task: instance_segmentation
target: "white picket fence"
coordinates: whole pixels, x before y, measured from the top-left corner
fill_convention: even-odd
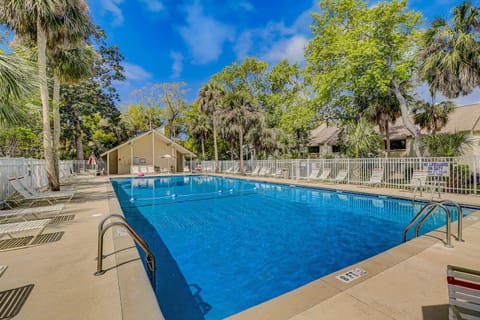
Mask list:
[[[45,160],[37,159],[13,158],[0,158],[0,202],[9,194],[14,191],[8,180],[9,177],[13,177],[24,176],[27,182],[31,187],[38,188],[44,187],[48,185],[47,174],[45,168]],[[71,160],[60,161],[60,166],[59,170],[60,174],[60,179],[65,178],[74,174],[84,171],[88,168],[87,161]]]
[[[467,157],[436,157],[414,158],[371,158],[351,159],[347,158],[323,159],[262,160],[244,160],[244,173],[251,173],[257,167],[269,167],[270,175],[279,174],[276,176],[292,179],[308,179],[313,169],[317,169],[322,173],[326,168],[330,169],[329,179],[336,177],[340,170],[346,170],[348,174],[345,182],[349,184],[368,185],[374,169],[383,168],[384,175],[380,186],[389,188],[404,189],[411,187],[411,178],[414,171],[424,170],[429,172],[428,182],[434,182],[441,186],[443,192],[470,194],[477,193],[477,186],[480,180],[480,156],[469,156]],[[239,160],[233,161],[219,161],[219,173],[235,173],[239,171]],[[214,172],[214,161],[190,161],[189,167],[194,168],[201,164],[203,172]]]

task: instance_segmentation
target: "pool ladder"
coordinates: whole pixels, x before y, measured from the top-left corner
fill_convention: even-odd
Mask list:
[[[146,264],[150,272],[149,277],[153,288],[155,291],[155,273],[156,269],[155,258],[153,254],[150,250],[146,242],[131,226],[126,220],[125,217],[119,214],[111,214],[105,218],[99,223],[98,230],[98,242],[97,265],[97,271],[93,274],[97,276],[102,275],[107,271],[103,269],[103,258],[106,258],[103,254],[103,250],[104,236],[107,230],[115,226],[119,226],[124,227],[127,232],[130,236],[142,249],[146,255]],[[105,225],[106,221],[111,218],[117,218],[122,221],[115,221]]]
[[[402,238],[403,242],[406,242],[407,234],[408,230],[423,216],[423,218],[419,221],[415,227],[415,237],[418,237],[420,227],[430,216],[437,208],[441,208],[445,212],[447,220],[446,229],[446,239],[445,246],[452,249],[451,240],[451,215],[450,211],[445,205],[452,205],[457,207],[458,213],[458,222],[457,241],[463,242],[462,236],[463,222],[463,215],[461,206],[457,203],[447,200],[443,200],[439,202],[432,201],[426,204],[410,222],[405,228],[402,233]],[[424,215],[425,211],[427,213]]]

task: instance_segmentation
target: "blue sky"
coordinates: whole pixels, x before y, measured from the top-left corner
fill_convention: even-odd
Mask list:
[[[254,56],[273,65],[284,59],[294,62],[304,63],[303,48],[311,37],[311,13],[318,11],[318,1],[300,0],[185,0],[88,0],[94,22],[102,27],[107,33],[107,40],[110,45],[118,45],[125,58],[124,64],[127,80],[117,85],[121,98],[121,103],[125,104],[136,99],[129,93],[135,89],[161,82],[186,82],[190,91],[187,98],[190,102],[195,98],[201,85],[213,75],[237,59],[241,60],[247,56]],[[427,22],[436,16],[448,17],[452,7],[463,1],[456,0],[410,0],[410,7],[423,13]],[[457,105],[480,102],[480,93],[477,89],[473,94],[456,100]],[[473,3],[479,5],[478,0]]]

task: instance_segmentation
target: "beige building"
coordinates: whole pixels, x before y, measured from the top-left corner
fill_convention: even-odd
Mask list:
[[[101,157],[106,165],[107,172],[110,174],[133,174],[139,172],[146,172],[150,173],[159,172],[184,172],[185,161],[194,158],[196,155],[190,151],[171,140],[158,130],[151,130],[132,139],[102,154]]]
[[[474,104],[465,106],[457,107],[450,115],[447,123],[438,133],[447,133],[464,132],[468,134],[471,144],[463,154],[467,156],[471,155],[480,156],[480,104]],[[313,156],[325,157],[326,155],[339,156],[339,138],[340,128],[333,126],[328,126],[323,124],[310,132],[309,153]],[[389,126],[391,145],[391,157],[397,157],[414,156],[414,151],[412,147],[412,135],[405,127],[401,118],[398,118],[393,125],[391,122]],[[422,134],[427,135],[428,131],[422,130]],[[377,126],[376,131],[380,132]]]

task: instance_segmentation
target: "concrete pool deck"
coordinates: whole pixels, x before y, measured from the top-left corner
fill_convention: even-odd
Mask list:
[[[64,189],[77,189],[78,193],[65,208],[63,214],[76,214],[75,219],[70,222],[49,226],[45,232],[65,231],[63,237],[57,242],[11,251],[0,252],[0,265],[8,265],[8,269],[0,278],[0,292],[30,284],[35,286],[20,312],[14,319],[163,319],[137,251],[131,240],[115,230],[106,232],[105,243],[105,269],[109,270],[103,276],[95,276],[97,248],[97,227],[99,222],[110,213],[119,213],[119,206],[107,177],[97,177],[68,186]],[[333,274],[312,282],[300,288],[235,315],[228,319],[296,319],[447,319],[448,294],[446,280],[446,265],[451,264],[480,270],[480,211],[469,216],[475,219],[464,219],[464,243],[452,240],[453,248],[445,248],[439,238],[445,239],[444,232],[433,232]],[[307,181],[299,181],[257,177],[254,180],[328,188],[363,193],[369,193],[408,198],[412,193],[389,189],[315,183]],[[347,284],[338,280],[334,276],[360,266],[367,274]],[[444,194],[443,198],[461,203],[480,207],[480,196]],[[456,236],[456,224],[452,224],[452,232]]]

